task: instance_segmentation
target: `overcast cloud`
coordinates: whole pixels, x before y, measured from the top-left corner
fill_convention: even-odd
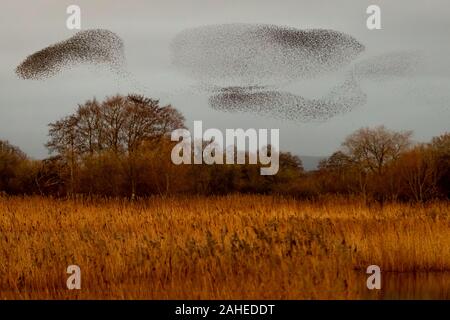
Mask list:
[[[398,0],[384,1],[347,0],[311,1],[290,0],[272,1],[263,0],[141,1],[59,1],[2,0],[0,13],[0,139],[6,139],[34,157],[41,158],[48,155],[44,145],[47,138],[48,124],[74,111],[78,104],[94,97],[102,99],[107,95],[140,91],[154,98],[160,98],[162,103],[171,103],[185,115],[189,127],[197,120],[203,120],[203,128],[280,128],[281,148],[299,155],[327,155],[337,149],[346,135],[361,127],[383,124],[392,129],[413,130],[417,141],[423,141],[449,130],[450,116],[450,2],[443,0],[419,1]],[[425,61],[415,75],[380,81],[361,81],[361,87],[367,95],[367,103],[353,111],[326,121],[308,123],[273,119],[251,114],[234,114],[212,110],[208,104],[208,93],[193,89],[195,81],[181,74],[171,65],[170,42],[177,33],[187,28],[201,25],[238,22],[274,24],[299,28],[327,28],[347,33],[365,45],[367,49],[361,58],[396,51],[420,52]],[[82,29],[101,28],[112,30],[124,40],[128,69],[143,86],[137,86],[106,71],[91,67],[76,67],[45,81],[20,80],[13,71],[26,56],[51,44],[68,38],[76,33],[65,27],[66,7],[74,3],[81,7]],[[326,77],[293,83],[282,89],[309,98],[319,97],[343,80],[343,74],[337,73]],[[366,27],[366,9],[369,4],[379,4],[382,11],[382,30],[369,31]]]

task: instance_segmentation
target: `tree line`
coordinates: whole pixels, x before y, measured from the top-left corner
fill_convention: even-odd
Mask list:
[[[389,130],[383,126],[360,129],[347,137],[339,150],[320,163],[317,170],[310,172],[304,170],[300,158],[288,152],[280,152],[279,171],[275,176],[260,176],[260,165],[237,164],[211,165],[174,165],[170,159],[172,149],[176,142],[169,140],[172,130],[185,127],[183,116],[170,105],[160,106],[159,101],[136,95],[117,95],[100,102],[94,99],[79,105],[74,113],[49,125],[49,139],[46,145],[51,156],[43,160],[32,160],[18,148],[5,141],[0,141],[0,192],[7,194],[35,194],[68,197],[80,195],[135,198],[159,194],[201,194],[205,195],[239,193],[281,194],[303,198],[317,198],[327,195],[340,195],[360,197],[367,201],[425,201],[433,199],[450,197],[450,132],[434,138],[429,143],[413,144],[411,131],[400,132]]]

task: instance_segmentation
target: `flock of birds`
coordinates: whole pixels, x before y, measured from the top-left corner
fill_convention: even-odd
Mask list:
[[[360,87],[361,80],[374,80],[386,77],[403,77],[412,74],[420,58],[417,54],[405,52],[395,52],[364,59],[358,59],[366,47],[350,35],[333,30],[317,29],[302,30],[283,26],[259,24],[226,24],[205,26],[184,30],[173,39],[171,44],[172,64],[180,72],[196,80],[200,88],[209,94],[209,105],[214,109],[229,112],[249,112],[275,118],[302,121],[326,120],[336,115],[348,112],[366,103],[366,95]],[[119,75],[126,75],[125,65],[124,43],[118,35],[108,30],[94,29],[79,32],[67,40],[49,46],[28,56],[16,69],[16,74],[23,79],[43,80],[56,75],[65,69],[81,64],[91,64],[105,66]],[[283,90],[283,87],[300,80],[307,80],[343,71],[345,75],[343,81],[320,98],[311,99]]]

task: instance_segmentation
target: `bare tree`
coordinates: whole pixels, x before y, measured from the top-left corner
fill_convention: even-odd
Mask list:
[[[437,189],[437,183],[439,175],[436,156],[430,149],[425,146],[419,146],[406,153],[402,154],[399,167],[401,178],[405,181],[409,195],[416,201],[420,201],[421,202],[436,195]]]
[[[0,191],[8,191],[12,188],[12,183],[15,179],[17,175],[20,164],[24,162],[27,158],[25,154],[18,148],[12,145],[7,141],[0,140]]]
[[[184,117],[175,109],[169,105],[161,107],[158,100],[154,100],[138,95],[121,96],[116,95],[100,103],[95,100],[90,100],[79,106],[75,113],[49,125],[50,129],[49,133],[50,139],[47,146],[51,152],[55,152],[66,159],[71,169],[71,192],[74,188],[74,178],[77,161],[84,157],[102,153],[104,151],[126,158],[126,165],[131,186],[131,196],[134,197],[136,192],[136,157],[143,142],[150,142],[155,144],[162,138],[170,134],[173,130],[184,127]]]
[[[429,145],[435,156],[436,162],[435,160],[436,169],[438,173],[438,177],[437,186],[441,195],[450,198],[450,133],[445,133],[437,137],[434,137]]]
[[[405,151],[410,147],[412,132],[408,131],[398,132],[387,129],[383,126],[380,126],[375,128],[363,128],[358,130],[346,138],[346,139],[342,145],[347,153],[355,164],[359,165],[361,169],[370,171],[381,175],[386,164],[387,164],[391,161],[398,159],[401,153]]]
[[[351,166],[352,162],[350,157],[341,151],[335,151],[330,157],[320,161],[318,167],[319,170],[328,170],[337,172],[341,172],[345,170],[350,166]]]
[[[82,138],[77,129],[77,125],[80,118],[76,115],[71,115],[49,125],[50,126],[49,135],[51,139],[46,145],[49,150],[53,152],[56,152],[65,159],[69,165],[70,171],[69,196],[73,195],[75,187],[75,174],[77,159],[81,152]]]

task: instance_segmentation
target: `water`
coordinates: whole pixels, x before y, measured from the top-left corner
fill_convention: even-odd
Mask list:
[[[450,272],[406,272],[402,273],[394,272],[384,272],[382,275],[382,286],[381,290],[374,290],[368,294],[365,298],[371,299],[375,298],[382,299],[410,299],[414,300],[421,299],[443,299],[447,300],[450,299]]]

